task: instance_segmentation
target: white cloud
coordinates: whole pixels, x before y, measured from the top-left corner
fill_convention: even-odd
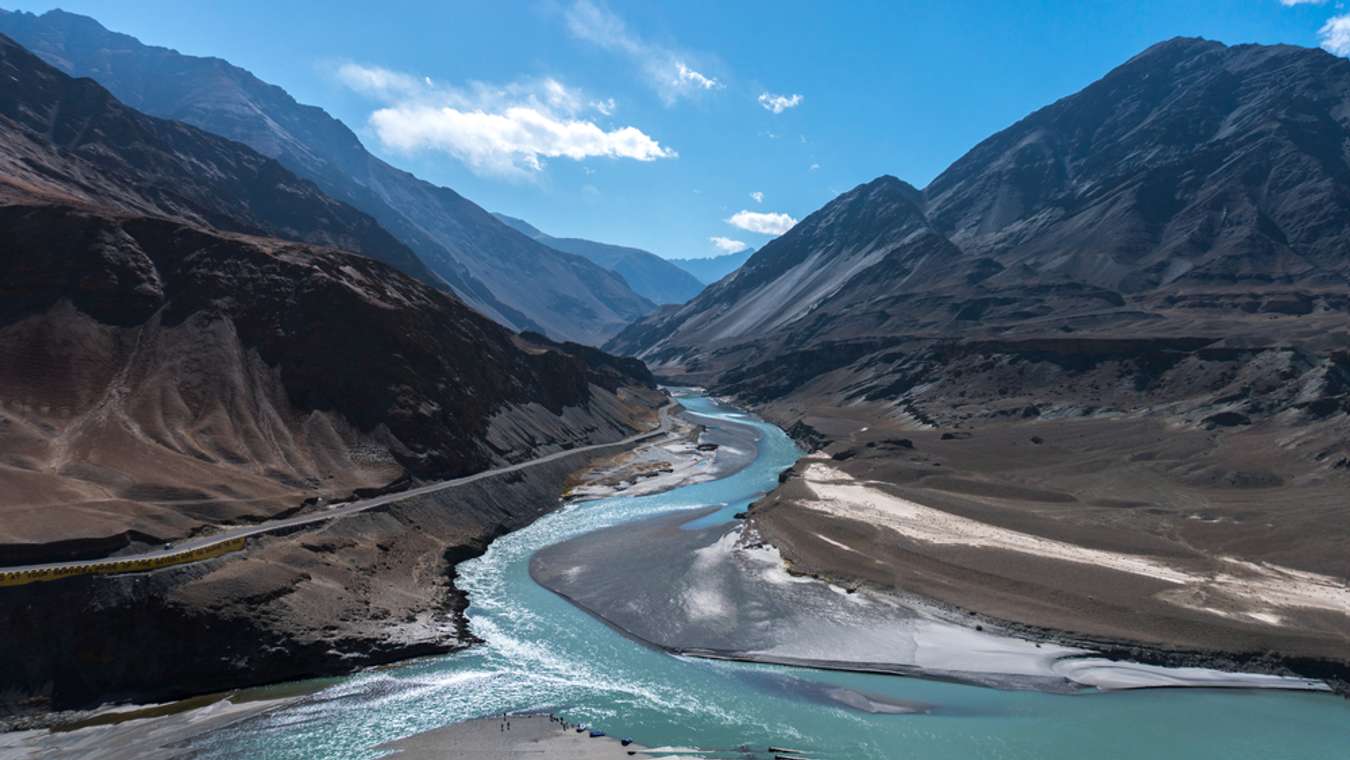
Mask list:
[[[799,94],[793,94],[789,96],[763,92],[758,97],[758,101],[761,106],[775,114],[780,114],[784,111],[799,106],[804,97]]]
[[[730,224],[741,229],[756,233],[776,236],[785,233],[796,224],[797,220],[785,213],[769,212],[758,212],[743,210],[734,214],[726,220]]]
[[[759,191],[755,191],[750,193],[750,197],[757,203],[762,203],[764,199],[764,193]]]
[[[741,252],[749,247],[745,242],[720,236],[714,236],[709,238],[710,242],[717,248],[723,252],[728,254]]]
[[[677,68],[678,78],[680,83],[686,83],[698,88],[706,90],[713,89],[720,86],[717,80],[706,76],[699,72],[688,67],[682,60],[676,63]]]
[[[1328,0],[1280,0],[1282,5],[1289,7],[1300,5],[1320,5],[1325,4]]]
[[[1350,56],[1350,14],[1330,17],[1318,31],[1319,44],[1325,50],[1333,54],[1344,57]]]
[[[647,161],[677,157],[677,153],[635,127],[628,126],[607,130],[581,116],[588,106],[609,116],[615,106],[613,99],[588,100],[579,92],[552,78],[493,85],[472,82],[464,88],[438,87],[430,80],[376,67],[346,64],[337,69],[339,81],[386,104],[370,115],[369,124],[382,144],[399,151],[436,150],[451,155],[479,174],[525,178],[543,169],[546,158],[566,158],[579,161],[593,157]]]
[[[409,75],[379,67],[369,67],[351,63],[345,63],[340,66],[336,73],[339,80],[350,89],[380,99],[390,99],[414,96],[424,91],[432,85],[429,77],[424,77],[421,82]]]
[[[643,76],[668,106],[681,99],[692,97],[704,92],[721,88],[722,84],[719,80],[696,69],[696,56],[667,46],[650,42],[629,30],[621,18],[590,0],[576,0],[565,13],[565,20],[568,30],[574,37],[630,59],[637,64]]]
[[[509,175],[542,170],[544,158],[563,157],[579,161],[591,157],[624,158],[645,161],[676,157],[676,153],[634,127],[624,127],[608,131],[590,122],[559,118],[529,107],[511,107],[499,113],[459,110],[455,108],[407,105],[379,109],[371,115],[370,122],[382,143],[397,150],[408,151],[423,149],[439,150],[454,156],[476,171],[491,174]]]
[[[818,163],[813,163],[809,165],[808,170],[813,172],[819,170],[822,166]]]

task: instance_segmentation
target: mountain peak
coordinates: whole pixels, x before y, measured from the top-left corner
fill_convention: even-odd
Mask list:
[[[1130,61],[1139,60],[1154,56],[1184,52],[1191,53],[1226,49],[1227,45],[1221,42],[1201,37],[1176,36],[1153,44],[1131,58]]]
[[[892,175],[883,174],[868,182],[855,187],[850,193],[857,192],[869,193],[884,192],[894,192],[918,198],[920,191],[911,184]]]

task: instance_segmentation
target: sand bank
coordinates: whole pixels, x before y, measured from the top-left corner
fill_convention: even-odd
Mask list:
[[[1089,548],[1000,527],[935,509],[884,491],[881,483],[857,480],[845,472],[824,462],[812,462],[804,468],[803,479],[813,498],[798,500],[800,507],[891,529],[911,540],[928,543],[1005,550],[1053,560],[1099,567],[1158,580],[1176,587],[1156,594],[1157,598],[1181,606],[1221,616],[1241,616],[1258,623],[1281,625],[1284,618],[1282,611],[1291,608],[1315,609],[1350,616],[1350,588],[1337,578],[1267,563],[1251,562],[1220,556],[1217,568],[1187,567],[1155,557]],[[850,548],[830,538],[830,543]]]

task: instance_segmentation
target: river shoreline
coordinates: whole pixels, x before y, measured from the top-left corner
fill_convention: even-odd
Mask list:
[[[853,590],[864,588],[917,607],[946,624],[974,633],[990,632],[1062,651],[1062,674],[1048,671],[1036,674],[964,673],[900,662],[852,662],[841,659],[774,654],[737,649],[730,640],[703,639],[692,645],[671,634],[673,622],[668,619],[644,632],[641,621],[615,619],[619,606],[633,606],[631,583],[641,575],[641,567],[614,568],[622,561],[612,555],[596,555],[583,564],[606,568],[624,582],[611,600],[597,599],[594,590],[605,585],[606,579],[589,576],[581,582],[575,551],[570,559],[564,545],[545,548],[531,561],[530,572],[534,580],[629,637],[672,654],[847,671],[922,677],[1003,688],[1029,688],[1058,692],[1086,689],[1175,688],[1263,688],[1345,692],[1347,673],[1332,662],[1307,659],[1296,660],[1267,653],[1167,649],[1132,640],[1090,637],[1071,631],[1017,624],[912,594],[895,595],[894,590],[822,573],[798,574],[786,558],[782,559],[786,573]],[[608,547],[640,543],[649,548],[682,536],[669,527],[680,522],[703,523],[713,510],[701,510],[695,516],[656,518],[668,525],[648,535],[641,524],[572,540],[571,545],[599,544]],[[661,592],[639,602],[647,617],[660,602]],[[678,559],[667,557],[660,561],[662,582]],[[548,564],[568,565],[566,580],[547,570]],[[753,543],[761,543],[751,524],[746,527]],[[615,556],[635,549],[616,549]],[[792,621],[774,621],[791,627]],[[723,428],[736,426],[723,420]],[[707,631],[690,634],[696,639]],[[959,658],[945,655],[946,662]]]
[[[1323,683],[1280,667],[1236,667],[1223,656],[1151,662],[1136,648],[1134,657],[1120,657],[1119,644],[1091,646],[1068,643],[1058,631],[1035,636],[916,597],[901,597],[884,590],[840,586],[825,579],[796,576],[796,582],[785,581],[789,568],[766,546],[719,548],[735,537],[738,529],[714,526],[697,531],[688,528],[719,511],[711,507],[672,514],[587,535],[539,551],[529,564],[532,579],[628,638],[674,655],[851,672],[905,676],[994,688],[1058,693],[1145,688],[1219,688],[1329,691]],[[715,550],[732,554],[748,551],[774,555],[724,565],[715,576],[679,563],[681,554],[709,556]],[[648,547],[640,562],[624,563],[637,544]],[[646,578],[639,565],[648,562],[661,570]],[[705,589],[718,586],[725,598],[712,600]],[[727,628],[722,613],[742,618]],[[830,604],[843,593],[851,604]],[[701,606],[693,612],[686,608],[692,599]],[[673,543],[676,547],[667,552],[654,548]]]
[[[566,541],[584,537],[611,527],[623,526],[626,531],[641,523],[632,519],[632,515],[640,515],[644,504],[651,504],[656,514],[664,514],[669,520],[694,523],[715,516],[724,521],[741,502],[724,500],[703,501],[704,506],[698,507],[698,497],[685,493],[671,502],[649,499],[649,495],[630,500],[618,499],[624,506],[610,505],[592,510],[586,501],[573,501],[563,505],[564,513],[550,515],[530,528],[499,536],[489,545],[495,549],[489,553],[486,546],[478,559],[465,565],[456,565],[456,571],[462,573],[465,604],[473,604],[473,631],[484,644],[463,649],[463,654],[400,663],[389,667],[392,679],[381,675],[379,670],[368,671],[351,679],[343,679],[343,684],[350,682],[352,686],[324,690],[337,694],[310,699],[302,698],[281,701],[247,724],[258,724],[258,728],[230,729],[231,734],[256,734],[263,741],[275,741],[275,736],[266,733],[265,725],[302,725],[307,720],[304,716],[328,703],[340,704],[343,700],[357,697],[357,705],[368,699],[382,705],[389,698],[384,696],[396,684],[406,684],[396,689],[412,689],[412,693],[429,686],[415,686],[422,679],[417,674],[447,674],[430,679],[428,683],[444,679],[449,683],[459,684],[466,678],[478,679],[486,676],[479,674],[497,672],[494,668],[507,667],[521,678],[531,694],[524,702],[494,702],[498,711],[528,709],[526,705],[535,705],[535,709],[559,709],[565,713],[575,707],[580,709],[578,716],[585,722],[615,731],[623,727],[639,739],[649,738],[645,731],[632,724],[632,717],[626,709],[616,713],[594,710],[593,701],[588,696],[596,677],[589,675],[588,663],[603,664],[613,662],[624,649],[604,641],[607,637],[597,635],[595,630],[578,624],[576,620],[566,623],[567,618],[557,619],[567,627],[559,629],[548,629],[553,636],[574,632],[589,642],[594,641],[599,650],[586,650],[588,655],[559,664],[549,659],[547,669],[540,670],[541,661],[535,658],[546,652],[520,648],[522,642],[511,637],[516,631],[504,630],[501,626],[509,621],[518,621],[520,613],[546,609],[550,606],[566,608],[587,613],[584,617],[604,621],[605,629],[624,633],[623,642],[640,641],[644,650],[651,649],[667,652],[671,649],[658,647],[630,634],[603,617],[570,600],[548,606],[538,596],[556,598],[555,592],[537,586],[531,591],[529,577],[533,575],[530,558],[538,555],[544,549]],[[931,679],[885,679],[885,683],[894,685],[875,686],[870,689],[812,685],[823,676],[816,670],[789,670],[760,673],[773,690],[788,690],[798,700],[805,699],[864,714],[888,715],[952,714],[940,699],[931,700],[890,697],[877,693],[880,689],[928,693],[928,687],[904,685],[925,683]],[[658,683],[674,686],[690,675],[686,671],[693,663],[704,659],[701,652],[684,652],[690,657],[662,658],[652,663],[650,654],[639,657],[648,669],[650,684],[640,688],[647,689]],[[493,706],[472,698],[466,712],[455,711],[460,718],[439,725],[443,727],[461,723],[467,718],[493,712]],[[513,563],[519,565],[524,557],[523,585],[513,580],[509,586],[501,585],[500,569]],[[541,684],[566,676],[572,685],[559,691],[555,688],[535,694],[534,684]],[[436,691],[438,705],[442,699],[461,699],[478,687],[455,688],[452,692]],[[766,480],[763,473],[755,473],[741,481],[764,483],[755,488],[772,489],[772,475]],[[686,739],[713,738],[691,728],[682,734]],[[759,673],[753,666],[740,666],[731,672],[741,673],[741,668],[750,667],[749,671],[737,677],[747,679]],[[422,733],[436,729],[437,723],[414,722]],[[791,664],[819,669],[822,663],[804,661]],[[720,492],[708,489],[706,485],[693,488],[699,494]],[[720,476],[727,479],[742,472],[742,466]],[[667,743],[673,741],[668,733],[663,737],[658,730],[656,737]],[[393,736],[413,736],[397,727]],[[487,668],[481,660],[486,656],[496,664]],[[862,671],[841,671],[840,676],[852,676]],[[617,519],[609,516],[614,508],[622,510]],[[152,730],[153,720],[143,729],[136,729],[144,733]],[[236,739],[225,739],[225,746],[235,746]],[[684,675],[673,678],[675,672],[667,672],[667,666]],[[738,662],[754,662],[750,657],[739,657]],[[578,673],[569,662],[581,665],[583,669]],[[998,693],[992,689],[974,689],[978,692]],[[688,506],[665,512],[675,504]],[[744,491],[722,489],[721,492],[740,493]],[[788,577],[787,569],[781,569],[781,576]],[[581,652],[568,650],[569,654],[574,657]],[[662,661],[684,665],[660,665]],[[396,726],[405,726],[404,720],[398,720]],[[979,618],[973,618],[974,625],[980,625]],[[550,638],[545,640],[553,645],[557,640]],[[838,589],[839,594],[847,594],[846,589]],[[606,467],[606,463],[598,462],[597,466]],[[369,698],[359,697],[368,692]],[[658,562],[658,558],[646,557]],[[285,717],[291,714],[299,717]]]
[[[604,497],[601,492],[554,499],[549,509],[530,514],[530,520],[493,531],[482,541],[469,541],[445,551],[448,569],[446,597],[438,603],[453,625],[453,641],[438,644],[424,642],[366,659],[345,657],[341,661],[292,673],[284,678],[252,677],[219,684],[215,689],[172,694],[162,698],[115,700],[87,708],[17,712],[0,718],[0,757],[17,742],[40,741],[44,734],[111,726],[155,712],[164,716],[201,709],[200,701],[216,696],[209,708],[242,719],[286,704],[291,698],[261,700],[250,695],[374,669],[390,667],[465,650],[482,642],[470,632],[465,613],[472,601],[455,583],[459,564],[483,555],[497,538],[528,526],[532,521],[576,501]],[[717,462],[717,452],[676,445],[685,437],[698,435],[699,422],[672,418],[676,429],[661,438],[642,442],[630,450],[614,455],[578,454],[585,458],[579,467],[562,462],[539,470],[543,481],[556,484],[554,494],[613,475],[612,460],[639,457],[646,451],[676,461],[676,478],[637,479],[640,485],[632,492],[649,494],[726,476],[746,465],[743,461],[735,466]],[[171,568],[130,578],[133,584],[143,584],[148,580],[192,572],[190,568]],[[119,581],[115,578],[85,577],[59,583],[93,585]],[[238,707],[240,696],[250,707]],[[422,497],[422,501],[431,502],[434,497]],[[398,504],[384,509],[399,510]],[[523,487],[519,480],[512,487]]]

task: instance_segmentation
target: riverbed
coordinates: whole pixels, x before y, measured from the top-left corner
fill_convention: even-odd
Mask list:
[[[460,564],[458,582],[471,598],[470,625],[483,644],[463,652],[360,673],[176,743],[175,750],[203,758],[375,758],[384,754],[379,745],[460,721],[505,713],[555,713],[569,722],[632,738],[655,754],[768,758],[767,747],[789,747],[815,758],[1153,758],[1313,758],[1338,756],[1350,743],[1350,702],[1330,694],[1260,690],[1174,689],[1075,693],[998,689],[947,681],[680,656],[631,636],[536,583],[530,576],[531,559],[541,550],[597,531],[683,513],[698,518],[675,529],[713,528],[775,485],[778,474],[801,454],[778,428],[702,397],[685,396],[684,405],[708,422],[727,421],[756,430],[754,458],[730,475],[657,494],[577,501],[494,543],[482,557]]]

